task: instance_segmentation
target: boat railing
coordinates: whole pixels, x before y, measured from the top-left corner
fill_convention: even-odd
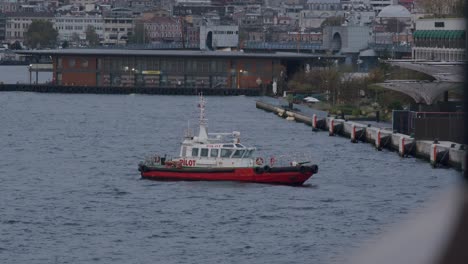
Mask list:
[[[294,155],[291,154],[287,155],[281,155],[266,157],[267,158],[261,157],[262,162],[263,160],[262,166],[277,167],[298,166],[306,165],[311,164],[313,160],[311,156],[310,155],[300,154],[296,154]]]

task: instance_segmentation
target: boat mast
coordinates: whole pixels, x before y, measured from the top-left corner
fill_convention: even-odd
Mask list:
[[[207,121],[208,121],[205,117],[205,107],[206,101],[202,95],[201,93],[200,96],[200,100],[198,106],[200,109],[200,113],[199,126],[200,124],[199,131],[198,140],[200,140],[200,142],[205,142],[208,140],[207,125]]]

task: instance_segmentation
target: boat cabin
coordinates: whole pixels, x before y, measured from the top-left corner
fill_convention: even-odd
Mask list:
[[[204,158],[229,158],[236,159],[247,158],[251,158],[256,148],[248,148],[243,145],[239,143],[234,144],[199,144],[191,146],[182,146],[180,155],[181,157]]]

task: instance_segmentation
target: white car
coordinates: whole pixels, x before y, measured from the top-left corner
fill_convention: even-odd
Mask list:
[[[309,96],[310,97],[306,97],[303,99],[305,102],[312,103],[316,103],[321,101],[316,98]]]

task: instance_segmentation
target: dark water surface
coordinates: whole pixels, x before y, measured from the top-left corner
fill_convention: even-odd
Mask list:
[[[307,154],[319,167],[319,173],[309,180],[305,187],[294,187],[226,182],[157,182],[139,179],[137,163],[149,153],[177,153],[188,120],[196,117],[196,97],[125,95],[74,95],[19,93],[0,93],[0,263],[323,263],[340,262],[346,258],[346,252],[364,241],[384,232],[386,227],[404,218],[410,210],[421,208],[426,200],[437,192],[458,182],[458,172],[445,169],[433,170],[427,162],[414,159],[400,159],[394,152],[377,152],[370,144],[351,144],[347,138],[331,137],[326,133],[312,133],[310,127],[285,120],[255,108],[255,97],[208,97],[207,114],[210,132],[240,131],[244,143],[258,146],[260,156]]]

